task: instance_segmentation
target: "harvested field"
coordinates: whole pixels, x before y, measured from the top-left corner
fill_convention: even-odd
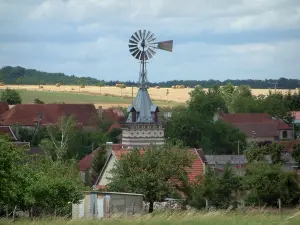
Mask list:
[[[104,108],[115,107],[121,106],[126,107],[131,104],[133,98],[125,97],[115,96],[107,94],[103,95],[86,92],[77,92],[58,91],[54,89],[50,90],[41,90],[30,88],[26,88],[29,86],[25,86],[26,89],[23,89],[23,86],[18,89],[22,98],[24,104],[29,104],[34,103],[34,99],[38,98],[42,101],[46,103],[90,103],[95,104],[96,107],[101,106]],[[153,100],[153,103],[162,106],[171,106],[175,105],[180,103],[178,103],[160,100]],[[0,94],[4,90],[0,88]],[[15,88],[14,86],[9,88]]]
[[[102,87],[100,92],[100,87],[94,86],[85,86],[85,88],[80,88],[79,86],[71,85],[62,85],[58,86],[54,85],[43,85],[43,88],[41,88],[37,85],[20,85],[22,86],[14,85],[6,85],[0,87],[1,89],[5,88],[18,89],[22,89],[36,91],[42,91],[69,92],[76,93],[91,94],[99,96],[100,95],[120,96],[126,98],[130,98],[132,95],[132,87],[127,87],[122,89],[118,87],[110,87],[108,86]],[[149,93],[152,99],[164,101],[171,101],[183,103],[189,99],[189,92],[193,90],[193,88],[157,88],[149,88]],[[270,89],[252,89],[252,93],[255,95],[267,95]],[[139,88],[133,87],[133,95],[135,96]],[[277,92],[287,93],[289,91],[286,89],[281,89]],[[293,93],[297,90],[296,89],[290,91]]]

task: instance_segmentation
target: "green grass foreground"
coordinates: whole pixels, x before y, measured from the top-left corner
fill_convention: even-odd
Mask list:
[[[23,104],[30,104],[34,103],[34,99],[38,98],[46,103],[53,103],[57,102],[72,103],[85,104],[83,103],[100,104],[102,103],[107,104],[118,104],[123,105],[125,104],[130,105],[133,99],[129,97],[125,97],[106,95],[87,94],[83,93],[62,92],[50,91],[42,91],[26,90],[22,90],[16,89],[20,94],[22,98]],[[154,100],[153,103],[159,105],[165,106],[169,103],[167,101],[159,100]],[[1,89],[0,91],[0,95],[5,90]],[[174,103],[170,103],[171,105]]]
[[[197,224],[206,225],[282,225],[300,225],[300,211],[292,213],[286,213],[281,215],[274,213],[251,212],[244,215],[231,213],[218,212],[203,213],[199,212],[170,212],[158,214],[140,216],[124,218],[114,218],[102,220],[91,220],[86,219],[70,221],[72,220],[56,219],[39,219],[34,221],[24,220],[20,220],[16,221],[15,225],[62,225],[66,224],[77,225],[94,225],[98,224],[109,225],[121,224],[128,225],[164,225],[199,225]],[[0,224],[1,225],[7,224],[8,221],[3,220]]]

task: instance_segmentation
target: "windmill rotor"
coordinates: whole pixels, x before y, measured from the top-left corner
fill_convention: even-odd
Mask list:
[[[159,49],[172,52],[173,44],[173,40],[157,42],[155,36],[151,31],[143,30],[138,30],[130,37],[128,47],[129,45],[129,50],[132,56],[139,60],[144,61],[151,59],[156,53],[156,50]]]

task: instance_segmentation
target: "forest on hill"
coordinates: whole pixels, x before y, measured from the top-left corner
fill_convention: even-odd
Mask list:
[[[52,85],[58,83],[65,85],[76,85],[80,84],[91,85],[98,85],[103,84],[106,86],[114,86],[119,83],[123,83],[127,86],[138,86],[137,82],[113,80],[109,81],[100,80],[95,78],[89,77],[78,77],[74,75],[67,75],[63,73],[51,73],[40,71],[33,69],[28,69],[21,67],[17,66],[17,67],[6,66],[0,69],[0,80],[7,84],[19,84],[36,85],[40,84],[47,85],[45,84]],[[286,89],[291,89],[300,88],[300,79],[293,79],[281,78],[279,79],[275,79],[255,80],[251,79],[241,80],[234,80],[230,79],[222,81],[210,79],[211,80],[175,80],[160,82],[150,82],[149,85],[150,86],[170,87],[174,85],[184,85],[188,87],[195,87],[197,84],[205,88],[210,88],[216,86],[223,86],[229,83],[233,84],[234,86],[247,85],[255,89],[265,89],[269,88]]]

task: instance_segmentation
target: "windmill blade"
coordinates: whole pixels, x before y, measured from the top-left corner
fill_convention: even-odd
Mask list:
[[[146,35],[145,39],[146,41],[149,37],[151,33],[151,31],[148,31]]]
[[[173,46],[173,40],[169,40],[167,41],[157,42],[153,44],[157,44],[157,48],[163,50],[167,51],[172,52]]]
[[[132,40],[136,41],[136,43],[138,43],[138,39],[133,35],[132,34],[131,39],[134,39]]]
[[[132,44],[130,45],[131,44],[127,45],[130,47],[128,48],[133,48],[137,47],[137,44]]]
[[[143,52],[139,51],[137,55],[136,54],[135,58],[140,59],[141,53]]]
[[[153,32],[147,39],[148,42],[152,41],[151,40],[155,39],[154,34]]]
[[[146,54],[148,59],[152,58],[152,56],[150,52],[149,51],[148,49],[146,52]]]
[[[132,40],[129,40],[129,43],[133,44],[137,44],[138,43]]]
[[[138,34],[138,32],[135,32],[133,36],[135,36],[138,41],[140,40],[140,38]]]
[[[140,40],[143,39],[142,35],[142,31],[140,30],[138,31],[140,39]]]
[[[143,39],[145,39],[146,34],[146,30],[143,30]]]
[[[152,48],[148,48],[148,50],[151,54],[152,55],[156,54],[156,53]]]
[[[130,49],[131,54],[134,55],[138,52],[136,51],[140,51],[139,50],[137,46],[136,48]]]

